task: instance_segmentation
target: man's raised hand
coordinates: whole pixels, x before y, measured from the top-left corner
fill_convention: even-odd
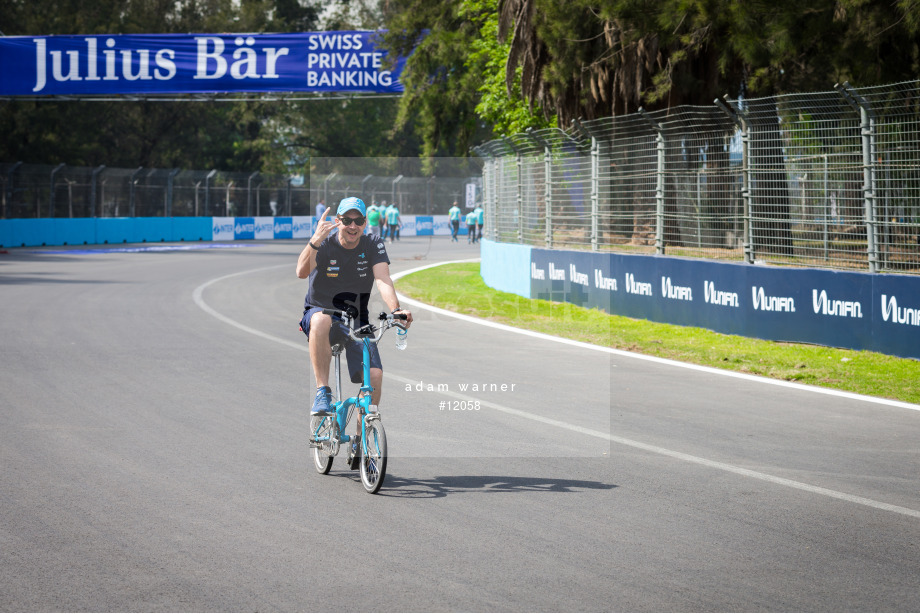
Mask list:
[[[311,240],[314,244],[319,245],[328,237],[332,230],[338,226],[337,220],[334,221],[326,219],[332,210],[332,207],[327,207],[318,220],[317,227]]]

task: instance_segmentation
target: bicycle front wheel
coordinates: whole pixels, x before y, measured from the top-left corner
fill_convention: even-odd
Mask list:
[[[385,477],[387,460],[387,445],[385,432],[380,420],[369,420],[365,427],[365,439],[362,443],[362,455],[360,465],[360,472],[362,484],[367,492],[371,494],[378,492],[383,483]]]
[[[325,475],[330,471],[334,456],[333,439],[336,435],[334,427],[336,421],[335,416],[311,416],[311,444],[315,466],[318,473]]]

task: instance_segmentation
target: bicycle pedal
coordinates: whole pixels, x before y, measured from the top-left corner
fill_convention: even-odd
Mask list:
[[[360,462],[360,454],[356,454],[356,455],[348,459],[349,468],[352,470],[358,469]]]

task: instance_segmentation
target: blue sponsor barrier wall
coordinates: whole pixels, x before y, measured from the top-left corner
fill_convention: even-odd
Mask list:
[[[211,218],[199,217],[181,217],[179,218],[172,218],[173,226],[173,241],[208,241],[212,239],[211,230]]]
[[[138,225],[135,218],[101,218],[96,220],[96,243],[103,244],[129,243],[140,242],[140,234],[134,231]]]
[[[531,299],[531,284],[529,280],[531,264],[531,246],[496,243],[484,239],[481,243],[481,263],[480,267],[481,275],[486,285],[502,291],[513,293]]]
[[[255,222],[253,217],[236,217],[234,224],[234,240],[250,240],[255,238]]]
[[[230,218],[188,217],[170,218],[155,217],[149,218],[59,218],[0,220],[0,247],[111,244],[227,240],[244,239],[286,239],[308,236],[312,233],[312,225],[304,222],[302,218],[281,217],[277,218]],[[294,219],[299,220],[299,234],[295,234]]]
[[[723,333],[780,341],[801,342],[871,351],[920,359],[920,277],[809,269],[791,269],[668,257],[531,249],[526,273],[522,273],[522,246],[483,241],[482,258],[483,280],[493,288],[526,296],[516,275],[527,275],[530,297],[570,303],[630,317],[680,325],[700,327]]]
[[[0,220],[0,247],[110,244],[212,240],[211,224],[212,218],[57,218]]]
[[[293,219],[290,217],[276,217],[274,221],[273,229],[274,233],[274,238],[281,239],[293,239]]]
[[[156,242],[259,240],[310,238],[316,222],[311,216],[287,217],[189,217],[167,218],[159,217],[137,218],[56,218],[0,220],[0,247],[109,244]],[[400,236],[429,236],[450,234],[446,215],[430,216],[403,216]],[[461,227],[461,235],[466,231]]]
[[[432,236],[434,233],[434,221],[432,216],[415,216],[415,234],[418,236]]]

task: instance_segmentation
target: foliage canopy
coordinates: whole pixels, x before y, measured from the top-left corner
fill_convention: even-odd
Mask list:
[[[920,11],[916,0],[813,0],[499,0],[257,0],[0,0],[0,30],[4,35],[205,32],[292,32],[325,29],[386,29],[384,39],[391,52],[410,56],[402,77],[407,92],[399,99],[329,99],[307,102],[166,103],[162,102],[0,102],[0,160],[82,165],[145,166],[302,173],[313,157],[409,157],[466,156],[474,144],[494,137],[556,125],[566,129],[573,118],[592,118],[688,104],[709,104],[719,95],[759,97],[786,92],[824,90],[843,80],[862,86],[916,79],[920,68]]]

